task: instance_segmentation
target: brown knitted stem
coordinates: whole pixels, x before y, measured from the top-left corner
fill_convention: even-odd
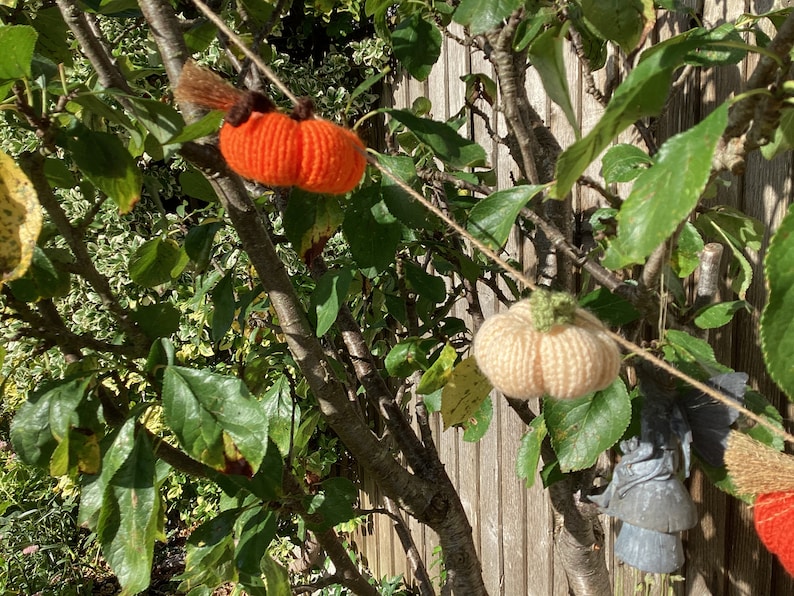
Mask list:
[[[794,458],[754,440],[746,434],[732,431],[729,437],[725,458],[726,467],[735,486],[740,493],[755,496],[772,492],[789,491],[794,490]]]

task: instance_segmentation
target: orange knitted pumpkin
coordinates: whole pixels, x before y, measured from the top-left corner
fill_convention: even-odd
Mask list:
[[[311,192],[333,194],[341,194],[352,190],[360,181],[365,169],[364,145],[355,133],[323,119],[314,118],[310,100],[303,100],[290,115],[275,111],[274,105],[260,94],[242,91],[232,87],[212,72],[188,62],[185,66],[175,93],[178,100],[227,111],[226,121],[220,131],[220,149],[230,168],[242,176],[270,186],[295,186]]]
[[[530,399],[547,395],[559,399],[575,399],[610,385],[618,375],[621,361],[619,350],[596,318],[586,313],[576,311],[575,301],[570,295],[537,290],[530,299],[516,302],[505,312],[496,314],[485,321],[474,338],[473,355],[480,369],[497,389],[509,396],[522,399]],[[553,313],[555,308],[560,308],[568,314]]]
[[[782,565],[790,575],[794,575],[794,491],[760,494],[753,507],[755,528],[759,537],[767,549],[778,557]]]

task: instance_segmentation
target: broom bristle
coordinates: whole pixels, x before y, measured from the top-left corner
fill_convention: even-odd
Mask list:
[[[185,65],[180,75],[179,81],[174,91],[174,95],[178,103],[186,102],[212,109],[218,109],[227,111],[246,93],[235,88],[211,70],[199,66],[190,59]]]
[[[729,436],[727,449],[725,455],[725,465],[734,484],[740,493],[754,496],[767,493],[789,491],[794,490],[794,457],[785,454],[754,440],[750,436],[733,430]]]

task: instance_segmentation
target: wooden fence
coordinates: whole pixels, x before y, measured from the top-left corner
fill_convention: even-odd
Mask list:
[[[528,490],[514,472],[515,455],[525,427],[502,399],[495,399],[492,427],[478,444],[466,443],[457,429],[443,432],[440,419],[434,413],[435,439],[446,469],[459,490],[470,521],[489,594],[509,596],[552,596],[569,594],[565,574],[555,554],[553,542],[554,519],[547,495],[539,481]],[[688,484],[699,510],[700,524],[685,534],[686,563],[676,576],[645,575],[619,562],[611,553],[615,530],[608,519],[602,519],[607,535],[605,548],[615,594],[657,594],[779,596],[794,593],[794,582],[760,544],[753,529],[751,512],[746,506],[716,489],[696,469]],[[786,400],[766,374],[758,345],[758,318],[766,298],[761,263],[767,241],[791,202],[792,157],[789,152],[770,162],[753,153],[743,176],[726,178],[730,184],[720,189],[718,201],[735,207],[762,221],[768,227],[761,252],[749,254],[754,270],[754,281],[747,295],[753,313],[740,313],[732,326],[708,334],[720,361],[750,374],[751,385],[769,398],[789,418],[791,413]],[[399,76],[392,80],[390,102],[397,107],[411,106],[415,99],[426,96],[432,103],[432,117],[442,121],[457,113],[464,105],[464,87],[459,77],[469,73],[484,73],[496,79],[490,64],[482,57],[445,36],[442,54],[428,81],[420,82]],[[661,141],[701,120],[722,100],[741,89],[758,59],[752,56],[739,65],[694,73],[678,92],[657,125]],[[364,534],[355,538],[358,547],[377,576],[403,573],[410,578],[404,553],[389,517],[377,514]],[[777,7],[771,0],[754,2],[738,0],[687,0],[709,26],[733,20],[743,12],[763,13]],[[603,108],[587,93],[582,70],[572,52],[565,56],[572,99],[584,134],[598,121]],[[526,77],[530,100],[564,148],[575,138],[561,110],[547,99],[532,68]],[[500,189],[510,187],[518,173],[505,148],[492,141],[479,118],[461,131],[479,142],[490,152]],[[406,520],[418,547],[428,565],[438,560],[437,536],[412,520]],[[689,28],[689,18],[682,15],[660,20],[649,44]],[[531,243],[515,236],[508,248],[531,272],[534,252]],[[577,214],[599,204],[598,196],[584,189],[574,190],[573,209]],[[364,480],[363,507],[382,506],[378,491]],[[486,315],[498,308],[494,296],[483,293],[481,300]],[[643,145],[628,132],[621,140]],[[594,74],[601,84],[608,68]],[[504,134],[504,122],[499,118],[496,132]],[[439,566],[431,566],[430,575],[438,575]]]

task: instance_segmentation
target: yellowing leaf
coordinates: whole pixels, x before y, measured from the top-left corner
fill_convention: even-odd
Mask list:
[[[10,157],[0,152],[0,284],[20,278],[27,270],[30,265],[42,223],[41,209],[32,183]]]
[[[445,429],[451,426],[467,422],[478,410],[492,389],[492,385],[478,368],[474,359],[470,357],[462,361],[456,366],[442,391],[441,411]]]

